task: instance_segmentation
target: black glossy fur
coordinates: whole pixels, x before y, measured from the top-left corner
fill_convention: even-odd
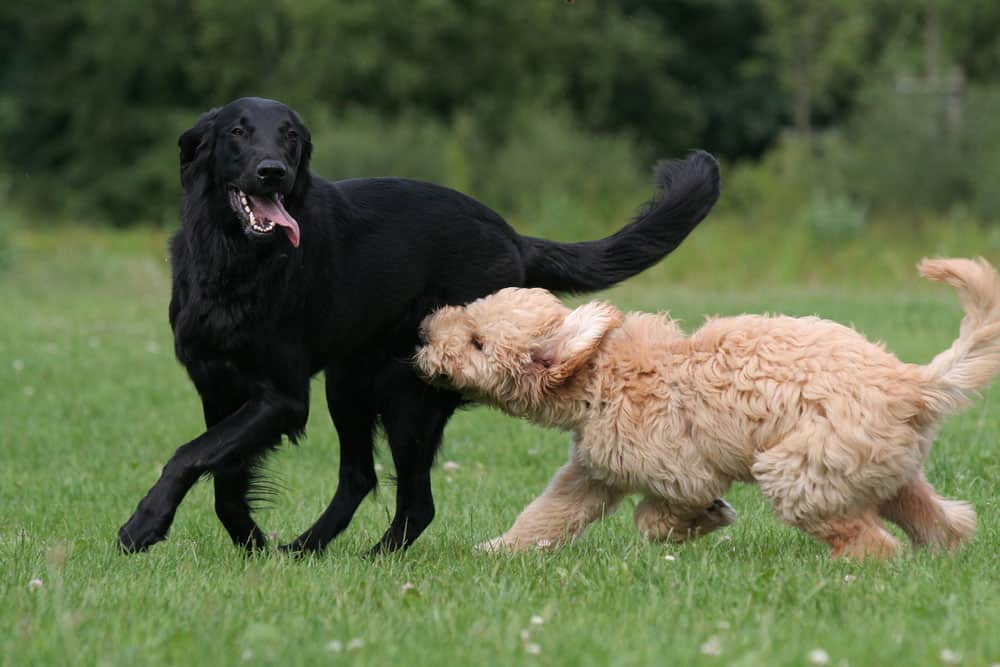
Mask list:
[[[206,473],[214,477],[216,513],[236,545],[261,548],[267,540],[250,515],[256,463],[285,436],[296,441],[306,427],[310,377],[325,371],[328,406],[341,443],[339,489],[317,522],[287,547],[296,550],[321,550],[347,526],[363,498],[376,487],[372,440],[377,423],[383,427],[397,469],[396,515],[374,552],[409,546],[434,518],[430,470],[446,422],[461,401],[457,394],[421,383],[409,364],[422,318],[438,306],[464,303],[507,286],[533,286],[575,292],[606,288],[645,269],[674,249],[709,212],[719,195],[718,164],[708,153],[694,152],[686,161],[662,163],[656,174],[662,190],[626,228],[600,241],[566,244],[518,235],[498,214],[466,195],[437,185],[398,178],[369,178],[331,182],[309,173],[310,135],[294,111],[274,101],[246,97],[207,113],[180,138],[181,179],[184,189],[183,224],[171,242],[173,289],[169,312],[177,354],[202,398],[207,431],[178,449],[118,536],[125,550],[140,551],[163,539],[186,492]],[[295,249],[281,228],[267,235],[254,233],[237,218],[226,191],[231,185],[252,196],[284,194],[285,207],[301,228],[301,245]],[[258,169],[264,161],[276,169]]]

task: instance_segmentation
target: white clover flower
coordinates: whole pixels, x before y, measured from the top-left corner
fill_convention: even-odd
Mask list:
[[[940,652],[939,656],[942,662],[946,664],[959,664],[962,658],[961,654],[948,648],[943,648]]]
[[[701,646],[701,653],[707,656],[718,656],[722,654],[722,644],[720,638],[716,636],[712,636],[705,642]]]
[[[822,666],[827,665],[830,659],[829,654],[821,648],[817,648],[810,651],[807,656],[808,662],[813,665]]]

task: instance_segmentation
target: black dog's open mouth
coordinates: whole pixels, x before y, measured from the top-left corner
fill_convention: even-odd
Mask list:
[[[257,196],[249,195],[235,187],[229,186],[229,202],[232,209],[240,220],[244,227],[244,231],[247,236],[259,238],[269,237],[277,227],[282,227],[292,245],[298,247],[300,239],[300,230],[297,222],[288,213],[284,207],[283,197],[279,192],[266,196]]]

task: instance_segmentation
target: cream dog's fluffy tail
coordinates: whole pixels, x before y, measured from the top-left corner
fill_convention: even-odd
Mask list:
[[[1000,371],[1000,279],[995,268],[983,258],[975,259],[924,259],[918,266],[920,274],[928,279],[947,283],[956,289],[965,314],[961,323],[959,336],[948,349],[938,355],[925,367],[929,383],[923,395],[931,412],[939,415],[956,414],[971,403],[970,395],[987,386]]]

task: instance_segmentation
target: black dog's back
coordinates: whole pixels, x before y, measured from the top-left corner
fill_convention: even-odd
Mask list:
[[[184,364],[203,401],[207,432],[178,449],[118,537],[125,548],[139,551],[164,538],[180,501],[198,478],[207,473],[214,475],[216,513],[236,544],[260,548],[267,540],[250,515],[259,459],[285,436],[295,438],[303,432],[308,414],[310,377],[324,369],[328,404],[341,444],[338,492],[317,522],[288,546],[296,550],[320,550],[347,526],[360,502],[376,486],[372,438],[378,423],[384,428],[397,470],[396,516],[375,551],[411,545],[435,514],[429,472],[446,422],[461,400],[457,394],[427,385],[417,377],[410,363],[422,318],[440,305],[464,303],[507,286],[539,286],[555,291],[585,291],[606,288],[646,268],[675,248],[707,213],[718,198],[718,165],[703,152],[658,170],[658,183],[663,189],[628,226],[604,240],[571,244],[519,236],[499,215],[476,200],[448,188],[407,179],[377,178],[330,182],[308,172],[309,133],[290,109],[266,99],[239,100],[206,115],[181,138],[182,180],[185,189],[184,224],[172,243],[173,290],[170,313],[178,359]],[[262,214],[276,210],[281,229],[253,223],[254,217],[233,208],[241,195]],[[282,163],[283,177],[262,190],[253,175],[265,173],[253,160]],[[240,158],[234,162],[213,163],[220,142]],[[232,122],[253,126],[254,132],[232,133]]]
[[[651,266],[679,245],[712,208],[719,197],[719,167],[713,156],[698,150],[685,161],[663,161],[656,169],[656,182],[660,192],[644,205],[632,223],[605,239],[576,243],[564,243],[519,235],[500,215],[471,197],[442,186],[408,179],[390,178],[349,179],[331,184],[352,207],[356,219],[363,222],[359,235],[373,234],[372,246],[388,252],[379,258],[393,268],[394,280],[401,271],[407,275],[407,282],[435,295],[435,305],[463,303],[505,286],[541,287],[556,292],[581,292],[605,289]],[[399,268],[400,261],[415,265]]]

